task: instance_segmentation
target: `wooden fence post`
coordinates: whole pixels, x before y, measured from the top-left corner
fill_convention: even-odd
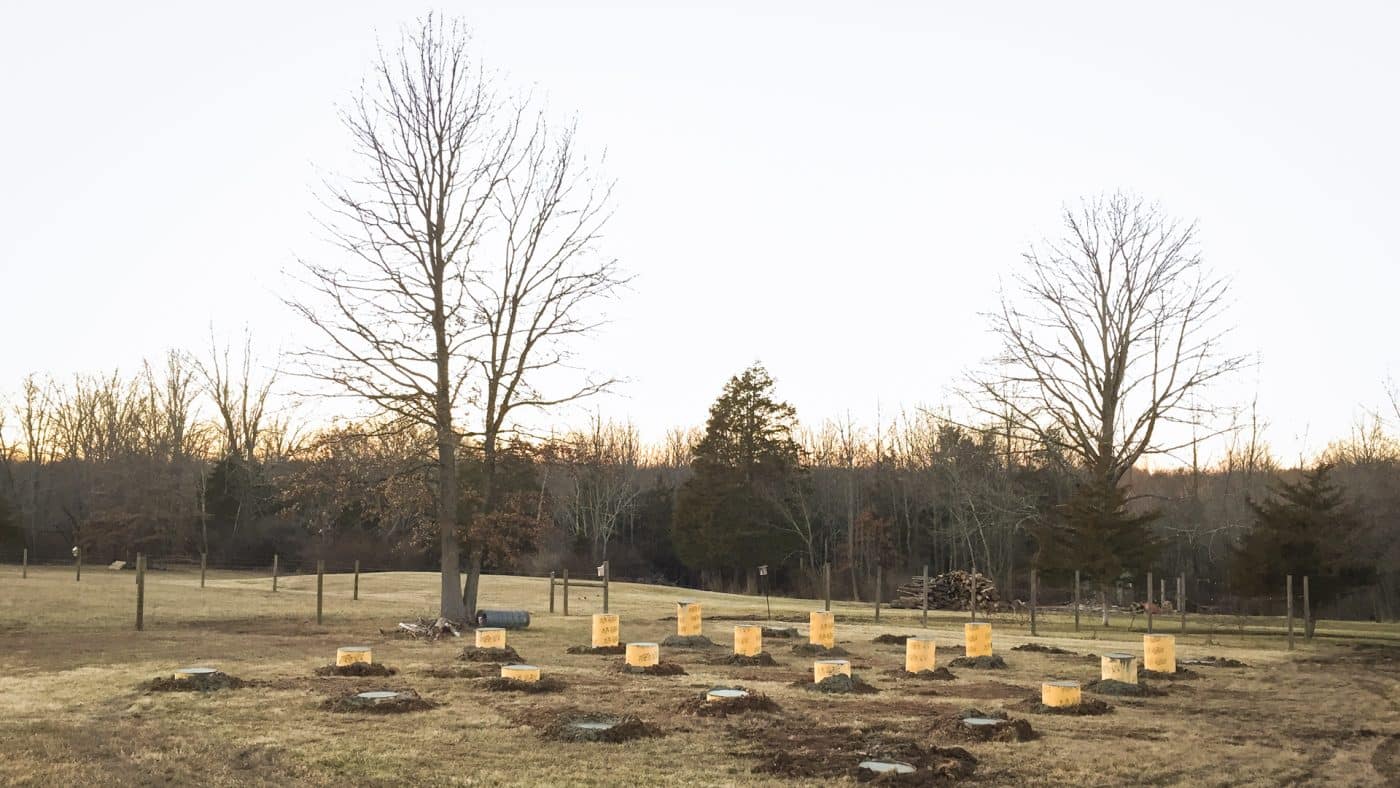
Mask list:
[[[323,618],[322,614],[323,610],[323,586],[324,564],[324,560],[318,560],[316,568],[317,570],[317,591],[316,614],[317,625],[321,625]]]
[[[928,623],[928,594],[929,572],[929,567],[926,563],[923,568],[922,603],[921,601],[922,613],[922,626],[927,629]]]
[[[1032,569],[1030,575],[1030,628],[1032,636],[1037,636],[1037,603],[1038,581],[1038,570]]]
[[[603,563],[603,611],[606,615],[609,611],[609,594],[610,572],[610,561],[606,560]]]
[[[1286,576],[1286,594],[1287,644],[1290,651],[1294,649],[1293,604],[1293,576],[1290,574]]]
[[[1074,617],[1074,628],[1077,633],[1080,628],[1080,597],[1081,575],[1080,570],[1075,570],[1074,577],[1073,605]]]
[[[877,568],[875,590],[875,619],[878,623],[880,617],[882,590],[882,565],[877,564]]]
[[[1153,634],[1153,615],[1152,611],[1153,601],[1152,599],[1154,587],[1153,580],[1153,575],[1150,571],[1147,573],[1146,592],[1146,599],[1145,608],[1147,624],[1147,633]]]
[[[824,611],[831,611],[831,582],[830,563],[829,561],[824,564]]]
[[[207,552],[201,552],[201,568],[200,587],[204,588],[206,583],[207,559]]]
[[[354,568],[353,589],[352,598],[354,601],[358,601],[359,595],[359,584],[360,562],[357,558],[354,563]]]
[[[75,565],[75,582],[80,582],[81,578],[82,564],[82,552],[81,547],[74,547]]]
[[[27,578],[27,567],[28,549],[24,548],[23,552],[22,575],[22,579]]]
[[[977,573],[974,565],[972,571],[970,581],[971,590],[970,611],[971,620],[976,622],[977,616]]]
[[[1180,611],[1180,629],[1183,635],[1186,631],[1186,591],[1185,574],[1178,575],[1177,583],[1178,587],[1177,592],[1177,601]]]
[[[136,614],[135,627],[138,632],[144,630],[144,598],[145,558],[143,554],[138,553],[136,563],[136,583],[137,587],[136,600]]]
[[[549,577],[549,611],[551,614],[555,612],[555,572],[551,570]]]
[[[272,568],[272,592],[276,593],[278,584],[278,572],[279,564],[278,566],[279,556],[275,553]]]
[[[1302,580],[1303,600],[1304,634],[1305,640],[1311,641],[1313,634],[1314,625],[1312,619],[1310,605],[1310,589],[1309,576],[1304,575]]]
[[[567,617],[569,614],[569,572],[567,568],[562,569],[562,589],[563,597],[562,601],[563,615]]]

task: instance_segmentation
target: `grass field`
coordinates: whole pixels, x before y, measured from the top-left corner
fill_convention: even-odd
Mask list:
[[[683,665],[688,676],[630,676],[614,670],[621,657],[565,654],[566,647],[589,643],[589,614],[600,608],[598,589],[574,590],[570,617],[547,613],[547,580],[490,576],[483,581],[483,606],[531,609],[530,629],[509,634],[511,647],[568,686],[559,694],[489,693],[478,678],[433,677],[428,670],[453,666],[471,635],[429,643],[393,636],[396,622],[432,613],[438,580],[424,573],[363,574],[360,601],[350,601],[350,576],[327,576],[324,625],[315,625],[315,577],[283,577],[275,595],[266,577],[212,571],[203,590],[196,571],[150,572],[147,580],[146,632],[134,632],[134,574],[89,567],[77,584],[70,568],[32,568],[0,567],[0,783],[19,785],[365,785],[410,783],[439,785],[819,785],[845,780],[820,761],[831,744],[842,759],[866,746],[907,739],[926,745],[953,745],[931,732],[939,719],[971,706],[991,713],[1037,694],[1042,679],[1097,679],[1098,660],[1009,650],[1030,641],[1085,654],[1140,647],[1139,634],[1117,626],[1072,632],[1066,616],[1048,616],[1037,639],[1028,638],[1023,620],[996,617],[995,649],[1010,663],[1007,670],[954,669],[955,681],[933,682],[902,680],[903,647],[872,643],[878,633],[921,634],[917,611],[887,611],[877,625],[869,607],[836,603],[838,644],[850,651],[855,670],[881,691],[870,695],[824,695],[797,686],[811,677],[811,658],[792,654],[793,640],[766,639],[777,668],[711,664],[729,651],[734,616],[767,617],[762,598],[613,583],[610,608],[622,617],[622,639],[659,641],[675,631],[674,601],[689,597],[703,602],[706,635],[724,647],[706,651],[663,649],[662,659]],[[1013,710],[1041,735],[1031,742],[962,744],[979,762],[970,783],[1071,785],[1386,785],[1400,777],[1400,627],[1322,621],[1318,639],[1287,652],[1275,621],[1195,618],[1177,644],[1178,659],[1212,655],[1242,660],[1246,668],[1201,667],[1195,680],[1168,682],[1166,697],[1107,699],[1116,709],[1101,717],[1064,717]],[[539,735],[549,718],[568,709],[636,714],[665,735],[618,744],[554,742]],[[415,689],[438,707],[401,716],[323,712],[322,701],[357,689]],[[678,713],[684,701],[720,684],[762,691],[779,704],[780,711],[715,719]],[[210,665],[253,684],[208,694],[145,692],[139,684],[185,665]],[[377,660],[401,670],[392,679],[319,678],[312,671],[332,661],[337,645],[371,643]],[[962,615],[934,613],[928,631],[939,641],[939,665],[960,654]],[[812,601],[773,598],[773,618],[805,618]],[[1175,632],[1177,621],[1158,621],[1159,631]]]

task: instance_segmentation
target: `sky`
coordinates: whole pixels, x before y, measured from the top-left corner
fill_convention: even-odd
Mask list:
[[[848,414],[859,420],[950,400],[964,373],[995,350],[984,316],[1029,243],[1059,231],[1059,211],[1084,196],[1125,189],[1158,201],[1169,214],[1199,223],[1200,247],[1211,269],[1233,280],[1229,346],[1256,363],[1211,394],[1222,405],[1256,402],[1281,458],[1312,454],[1384,400],[1384,381],[1400,374],[1394,315],[1400,284],[1400,103],[1394,99],[1400,70],[1400,3],[748,3],[704,5],[486,2],[426,4],[342,1],[331,3],[4,3],[0,14],[0,398],[24,375],[129,370],[171,348],[200,349],[249,329],[265,358],[313,338],[283,304],[298,257],[318,248],[314,187],[348,158],[349,143],[334,110],[353,94],[382,40],[429,9],[462,17],[473,27],[478,54],[506,88],[545,97],[552,115],[577,118],[582,144],[601,155],[618,189],[604,247],[635,278],[599,333],[579,349],[582,364],[625,382],[589,409],[634,422],[649,440],[676,426],[699,426],[728,376],[761,359],[806,423]]]

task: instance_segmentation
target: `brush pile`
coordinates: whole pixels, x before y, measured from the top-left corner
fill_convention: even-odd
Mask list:
[[[969,610],[974,584],[974,574],[966,571],[955,570],[930,577],[926,587],[922,576],[916,576],[896,589],[896,598],[889,604],[896,608],[921,609],[926,598],[930,610]],[[976,573],[975,580],[978,608],[989,610],[994,608],[999,600],[997,589],[991,579],[980,573]]]

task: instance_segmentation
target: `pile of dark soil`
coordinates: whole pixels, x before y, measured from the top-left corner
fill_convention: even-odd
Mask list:
[[[567,654],[584,655],[620,655],[625,654],[626,650],[625,645],[620,644],[613,646],[596,647],[578,645],[569,647],[565,650]]]
[[[1241,668],[1245,668],[1249,667],[1246,663],[1230,658],[1211,656],[1180,660],[1179,664],[1208,667]]]
[[[940,667],[933,670],[923,670],[916,672],[910,672],[903,670],[890,671],[890,674],[903,679],[930,681],[951,681],[956,679],[956,676],[945,667]]]
[[[728,615],[723,614],[706,616],[709,620],[724,621],[765,621],[788,622],[805,622],[809,621],[809,616],[800,614],[781,614],[773,616],[761,616],[754,614]],[[667,617],[659,620],[674,620],[674,617]]]
[[[660,676],[673,676],[688,675],[680,664],[662,661],[654,665],[643,667],[634,666],[624,663],[619,666],[618,671],[626,674]]]
[[[911,635],[903,635],[881,634],[872,639],[872,643],[895,645],[905,645],[908,639],[917,636]]]
[[[157,677],[139,686],[140,690],[147,692],[208,692],[229,689],[236,689],[246,686],[248,682],[221,672],[216,672],[211,674],[195,676],[185,679],[176,679],[172,677]]]
[[[378,663],[357,662],[347,665],[328,665],[317,668],[314,673],[318,676],[363,677],[377,677],[392,676],[398,673],[397,669]]]
[[[1008,667],[1003,658],[997,654],[990,656],[966,657],[955,658],[949,662],[949,666],[953,667],[979,669],[1004,669]]]
[[[828,648],[816,644],[808,643],[792,646],[792,653],[801,656],[826,657],[845,657],[850,655],[848,651],[841,647],[835,646]]]
[[[1133,684],[1110,679],[1106,680],[1101,679],[1091,681],[1084,685],[1084,690],[1098,694],[1114,696],[1137,697],[1150,697],[1165,696],[1168,692],[1143,683]]]
[[[490,664],[477,664],[473,665],[433,667],[421,671],[422,675],[435,678],[452,679],[459,679],[482,678],[498,676],[500,665]]]
[[[399,697],[375,703],[360,698],[354,693],[328,699],[321,704],[320,708],[324,711],[339,713],[394,714],[427,710],[438,707],[438,702],[422,698],[414,690],[400,690]]]
[[[704,717],[724,718],[729,716],[753,712],[776,713],[782,710],[775,702],[762,693],[746,689],[749,694],[744,697],[720,700],[710,700],[705,693],[687,699],[677,706],[677,711],[683,714]]]
[[[549,739],[573,742],[597,742],[618,743],[631,740],[662,735],[660,731],[633,715],[589,715],[565,714],[559,716],[542,731],[542,736]]]
[[[775,638],[790,639],[798,637],[798,632],[797,628],[781,627],[776,628],[772,627],[762,627],[762,636],[766,638]]]
[[[523,658],[510,646],[502,648],[488,648],[468,647],[456,658],[460,661],[505,663],[516,664],[524,662]]]
[[[880,691],[857,676],[847,676],[843,674],[838,674],[826,678],[818,683],[802,681],[793,682],[793,686],[799,686],[810,691],[832,694],[873,694]]]
[[[938,718],[930,730],[930,735],[942,740],[958,742],[1023,742],[1032,740],[1038,737],[1029,722],[1023,719],[1008,719],[1004,714],[986,715],[974,709],[954,715]],[[994,724],[976,725],[968,725],[963,721],[969,718],[997,720]]]
[[[1107,714],[1113,711],[1113,707],[1104,701],[1096,699],[1090,699],[1082,700],[1078,706],[1068,707],[1052,707],[1042,704],[1038,697],[1032,697],[1009,707],[1019,710],[1040,714],[1046,714],[1068,716],[1095,716]]]
[[[736,654],[730,654],[724,657],[711,661],[711,664],[751,667],[776,667],[781,665],[767,652],[760,652],[759,654],[751,656]]]
[[[718,645],[705,636],[701,635],[695,636],[686,636],[672,635],[665,638],[660,645],[667,647],[680,648],[714,648]]]
[[[824,784],[847,778],[862,782],[902,785],[939,785],[969,778],[975,773],[977,759],[962,748],[926,747],[904,736],[885,737],[879,730],[860,730],[842,726],[826,727],[814,724],[776,725],[755,723],[732,726],[730,733],[749,747],[736,755],[761,758],[753,773],[798,779],[811,784]],[[858,766],[865,760],[882,760],[906,763],[916,768],[914,773],[878,775]]]
[[[1047,646],[1040,644],[1025,644],[1012,647],[1012,651],[1030,652],[1057,655],[1065,655],[1078,656],[1077,652],[1070,651],[1057,647]]]
[[[531,682],[499,677],[487,678],[479,684],[487,690],[494,692],[518,692],[532,694],[554,693],[563,691],[566,686],[561,680],[551,677],[543,677],[536,681]]]
[[[1191,670],[1179,666],[1174,673],[1170,673],[1148,670],[1140,666],[1138,675],[1140,680],[1147,679],[1172,681],[1181,680],[1191,680],[1198,679],[1201,675]]]

